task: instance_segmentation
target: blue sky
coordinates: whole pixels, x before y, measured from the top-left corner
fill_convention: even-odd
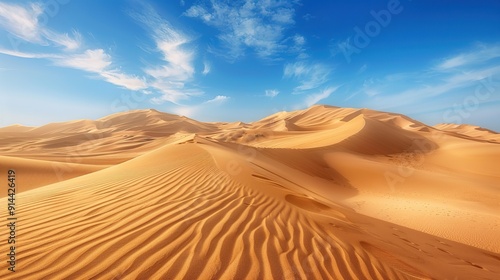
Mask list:
[[[407,0],[357,1],[254,0],[232,1],[204,0],[188,1],[135,1],[61,0],[21,1],[1,0],[0,9],[0,126],[15,124],[40,125],[50,122],[87,118],[94,119],[120,111],[148,108],[184,115],[203,121],[254,121],[278,111],[302,109],[315,104],[326,104],[345,107],[366,108],[401,113],[432,125],[445,122],[477,124],[500,132],[500,1],[490,0],[468,1],[413,1]]]

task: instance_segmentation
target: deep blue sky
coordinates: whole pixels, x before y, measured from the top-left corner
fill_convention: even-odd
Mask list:
[[[94,119],[119,111],[148,108],[184,115],[203,121],[253,121],[278,111],[302,109],[317,103],[403,113],[431,125],[444,122],[469,123],[500,131],[500,1],[490,0],[468,1],[326,1],[270,0],[222,1],[217,0],[177,1],[135,1],[63,0],[25,1],[1,0],[0,8],[0,127],[13,124],[38,125],[50,122],[86,118]]]

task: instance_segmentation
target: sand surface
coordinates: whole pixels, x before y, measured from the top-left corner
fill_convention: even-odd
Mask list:
[[[17,213],[17,273],[8,272],[3,251],[0,279],[499,279],[500,272],[500,136],[495,132],[473,126],[444,124],[431,127],[402,115],[361,109],[314,106],[306,110],[278,113],[253,123],[206,123],[153,110],[139,110],[115,114],[95,121],[85,120],[49,124],[41,127],[10,126],[0,129],[0,181],[7,182],[7,169],[15,169],[18,188],[16,203]],[[7,191],[0,194],[0,220],[7,220]],[[7,228],[2,226],[1,235],[8,236]],[[7,254],[6,243],[2,247]]]

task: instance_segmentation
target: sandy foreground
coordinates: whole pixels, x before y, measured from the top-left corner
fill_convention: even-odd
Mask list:
[[[16,204],[16,273],[9,272],[7,263],[8,243],[2,242],[0,279],[500,279],[500,134],[476,126],[447,124],[431,127],[402,115],[362,109],[339,108],[319,105],[301,111],[277,113],[254,123],[203,123],[187,118],[151,110],[139,110],[115,114],[95,121],[85,120],[50,124],[37,128],[18,126],[0,128],[0,175],[1,187],[0,219],[7,224],[7,169],[15,169],[17,185]],[[9,229],[3,225],[0,234],[7,239]]]

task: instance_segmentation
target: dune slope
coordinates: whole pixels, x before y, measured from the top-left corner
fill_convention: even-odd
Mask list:
[[[360,215],[346,208],[327,201],[321,196],[295,190],[292,182],[285,184],[255,173],[261,167],[249,163],[241,167],[241,172],[231,175],[224,170],[230,148],[220,147],[203,141],[197,144],[191,143],[170,145],[120,165],[74,179],[25,192],[19,195],[20,221],[25,229],[18,235],[23,244],[19,257],[20,268],[13,279],[41,278],[56,279],[124,278],[141,279],[252,279],[267,278],[282,279],[305,278],[328,279],[378,279],[447,278],[456,275],[490,277],[500,272],[497,259],[486,251],[434,237]],[[242,164],[246,162],[234,154],[236,160]],[[0,274],[3,278],[9,276],[4,270]]]
[[[135,111],[117,114],[94,121],[79,121],[48,125],[38,128],[11,127],[0,130],[1,162],[3,166],[15,168],[19,175],[18,183],[32,186],[17,194],[18,238],[18,272],[11,273],[2,265],[0,279],[496,279],[500,273],[500,172],[494,163],[500,158],[500,145],[492,141],[494,132],[488,132],[488,137],[430,127],[401,115],[381,112],[324,106],[315,106],[301,111],[279,113],[254,123],[204,123],[152,110]],[[62,177],[52,174],[55,166],[73,169]],[[72,148],[80,151],[71,163],[65,162]],[[1,198],[0,209],[6,209],[7,198]],[[85,133],[101,136],[88,141]],[[0,219],[7,220],[7,211],[0,211]]]

